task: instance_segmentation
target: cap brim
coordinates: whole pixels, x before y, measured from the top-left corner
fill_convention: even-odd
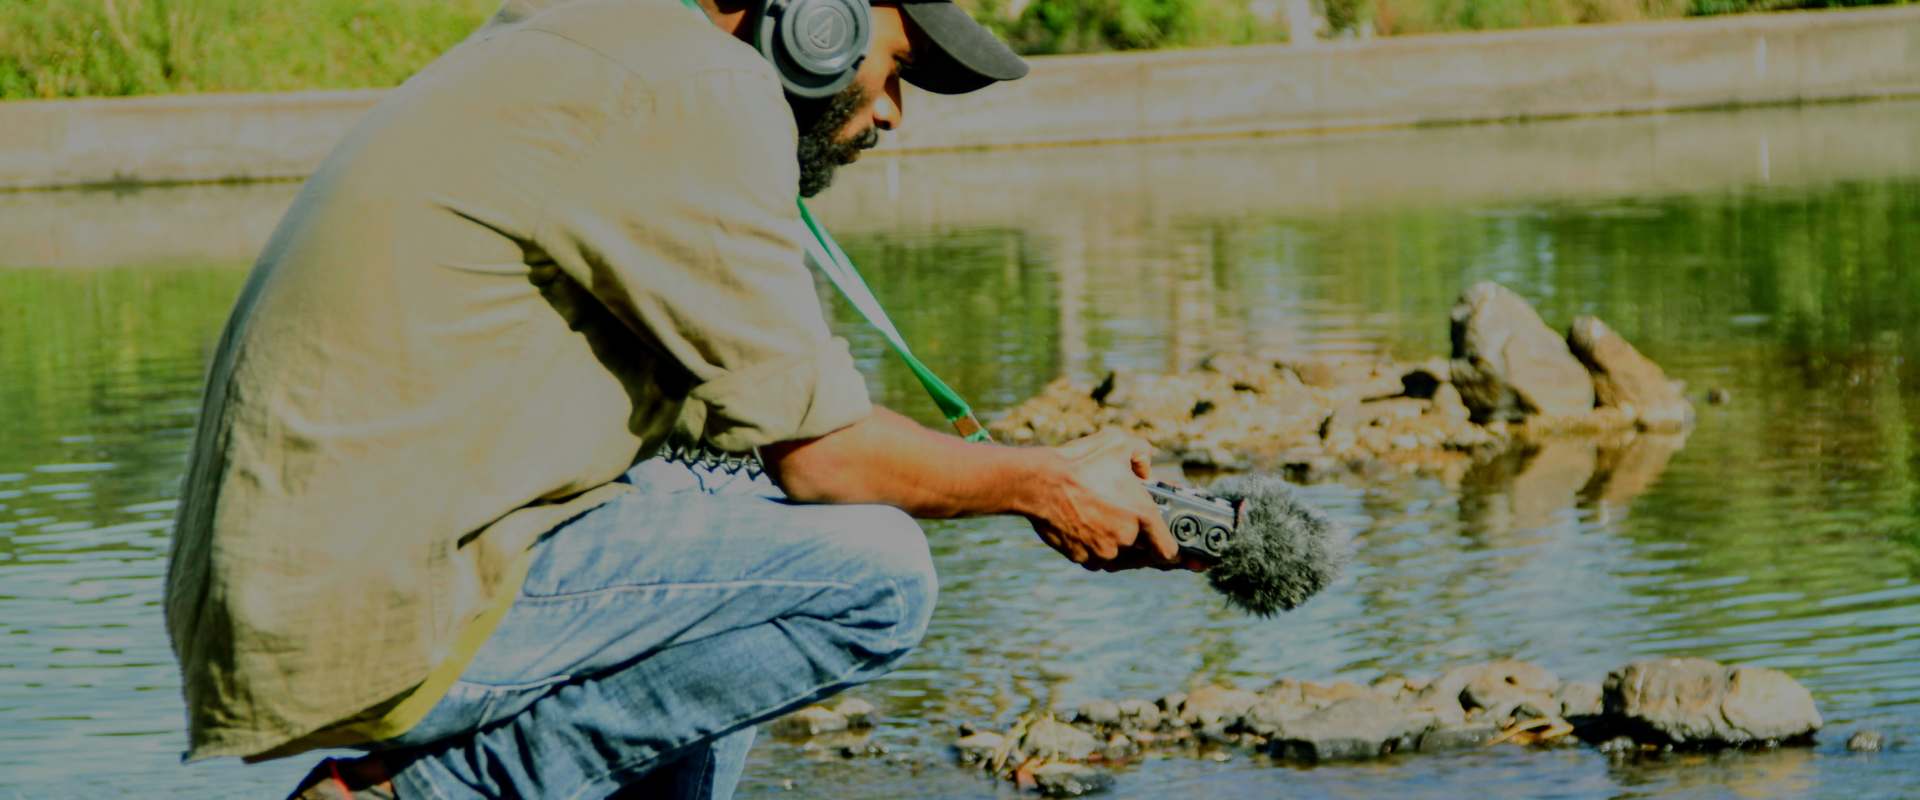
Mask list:
[[[901,0],[900,8],[923,33],[931,48],[913,53],[911,64],[900,73],[902,78],[920,89],[941,94],[962,94],[979,89],[998,81],[1014,80],[1027,75],[1028,65],[997,37],[970,17],[967,12],[949,0]]]

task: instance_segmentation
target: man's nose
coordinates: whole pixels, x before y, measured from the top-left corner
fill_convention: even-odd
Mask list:
[[[876,127],[885,131],[892,131],[903,122],[903,116],[899,78],[893,77],[888,81],[884,95],[875,101],[873,108],[873,122]]]

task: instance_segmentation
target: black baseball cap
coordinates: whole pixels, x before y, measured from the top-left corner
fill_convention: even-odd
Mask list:
[[[940,94],[961,94],[977,90],[998,81],[1014,80],[1026,75],[1029,67],[1009,46],[977,22],[963,9],[950,0],[897,0],[902,11],[933,46],[930,51],[914,50],[911,63],[901,72],[901,78],[921,89]]]

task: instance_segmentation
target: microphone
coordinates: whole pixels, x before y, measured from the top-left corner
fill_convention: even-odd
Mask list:
[[[1210,493],[1159,482],[1145,484],[1183,554],[1207,564],[1209,584],[1232,605],[1263,618],[1294,609],[1334,580],[1351,557],[1351,535],[1321,511],[1301,502],[1287,483],[1277,478],[1249,475],[1229,477],[1213,485]]]

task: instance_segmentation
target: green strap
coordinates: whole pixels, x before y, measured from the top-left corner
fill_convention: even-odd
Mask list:
[[[968,441],[991,441],[988,432],[978,421],[965,401],[917,358],[913,354],[845,253],[826,230],[812,216],[803,199],[795,198],[801,217],[811,233],[817,249],[812,252],[815,263],[843,295],[888,342],[918,379],[956,431]],[[681,0],[686,7],[705,16],[705,12],[696,0]]]
[[[989,441],[990,437],[961,396],[944,382],[913,354],[851,261],[826,229],[817,222],[803,200],[796,200],[800,215],[818,248],[809,248],[816,264],[848,301],[888,342],[920,382],[950,423],[967,441]]]

